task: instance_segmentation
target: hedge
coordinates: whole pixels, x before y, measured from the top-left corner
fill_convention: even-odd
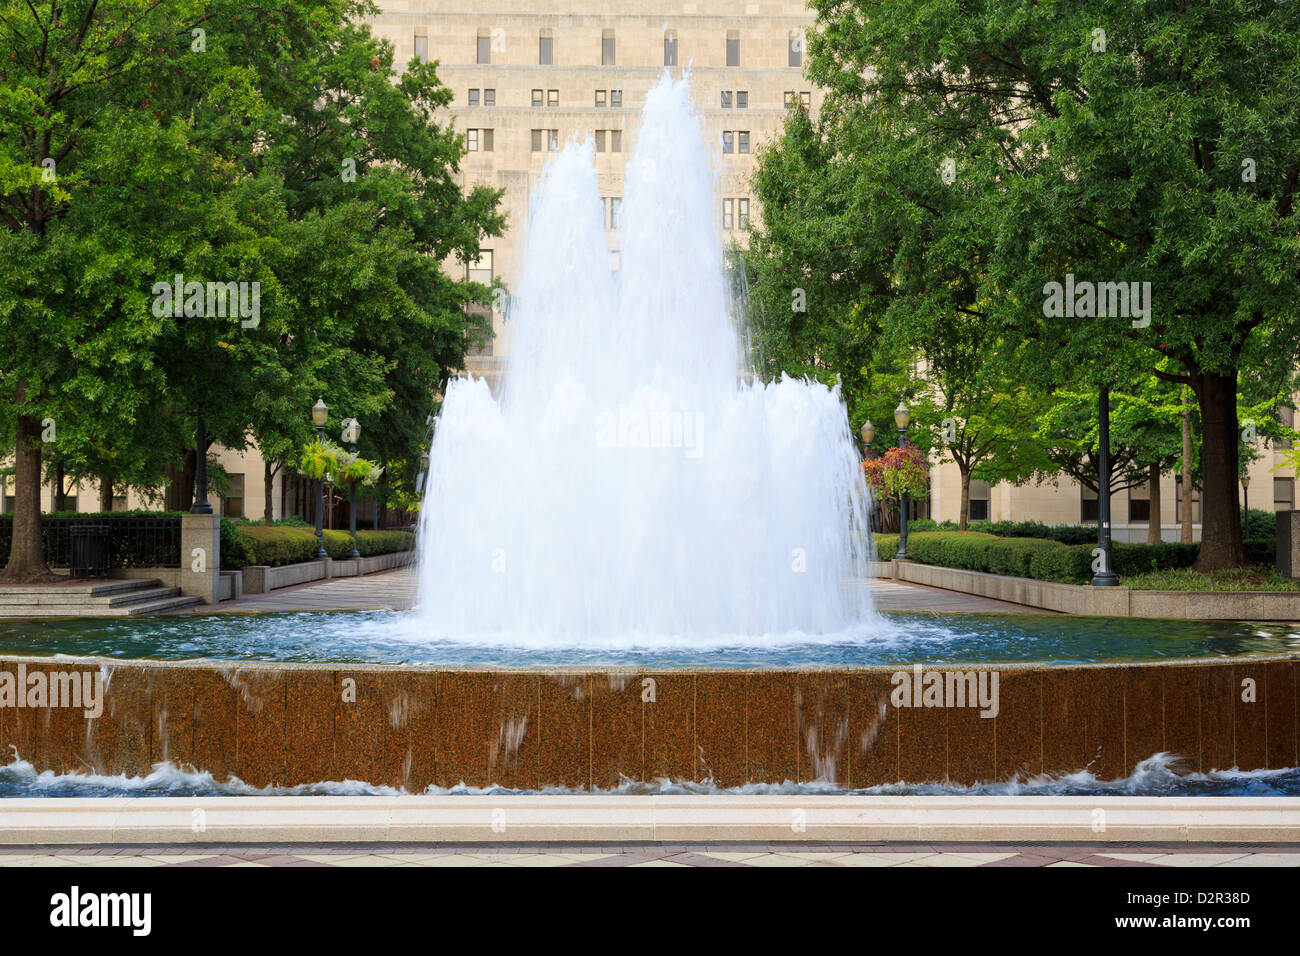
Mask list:
[[[908,557],[918,563],[1055,582],[1082,584],[1091,580],[1094,542],[1070,545],[1039,537],[1003,537],[981,532],[938,531],[908,534]],[[1152,571],[1188,568],[1195,562],[1199,548],[1197,544],[1166,543],[1158,545],[1135,543],[1113,543],[1112,550],[1116,573],[1123,577]],[[874,539],[879,560],[890,560],[897,554],[898,535],[875,535]],[[1259,551],[1264,542],[1252,542],[1248,551]]]
[[[239,544],[235,550],[243,564],[238,567],[250,565],[280,566],[315,560],[317,541],[313,529],[289,526],[231,525]],[[357,550],[364,557],[410,550],[415,545],[415,535],[410,532],[359,530],[357,534]],[[349,533],[337,530],[324,530],[324,548],[331,558],[344,559],[351,555],[352,545]],[[223,540],[223,567],[234,567],[225,561],[225,545]]]

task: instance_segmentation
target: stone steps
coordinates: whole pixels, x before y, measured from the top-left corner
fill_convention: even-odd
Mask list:
[[[179,588],[163,586],[157,579],[123,579],[102,582],[40,586],[0,587],[0,618],[101,617],[115,617],[157,613],[200,604],[201,598],[182,595]]]

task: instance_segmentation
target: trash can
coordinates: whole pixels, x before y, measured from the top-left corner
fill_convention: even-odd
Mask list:
[[[70,565],[71,577],[76,578],[106,576],[107,572],[110,534],[110,526],[102,524],[76,524],[70,528]]]

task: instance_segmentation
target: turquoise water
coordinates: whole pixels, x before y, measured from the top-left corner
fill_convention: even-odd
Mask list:
[[[1216,771],[1206,774],[1185,772],[1172,754],[1157,754],[1139,764],[1131,776],[1117,780],[1100,780],[1087,771],[969,786],[897,783],[863,789],[845,790],[826,783],[762,783],[722,789],[710,783],[661,780],[647,783],[629,782],[613,790],[576,791],[565,788],[518,790],[496,787],[431,788],[423,793],[434,795],[492,795],[589,793],[593,795],[692,794],[796,794],[1034,796],[1219,796],[1256,797],[1300,796],[1300,769],[1250,771]],[[16,759],[0,768],[0,800],[7,798],[266,796],[396,796],[405,791],[353,781],[322,782],[292,787],[254,787],[233,778],[218,782],[211,774],[159,763],[148,775],[134,777],[39,773],[26,761]]]
[[[413,612],[371,611],[16,621],[0,621],[0,654],[96,656],[137,659],[367,663],[475,667],[777,668],[966,663],[1110,663],[1251,656],[1300,655],[1300,625],[1093,618],[1062,615],[882,614],[863,630],[834,635],[690,636],[619,635],[593,642],[566,642],[562,637],[483,634],[456,640],[429,633]]]

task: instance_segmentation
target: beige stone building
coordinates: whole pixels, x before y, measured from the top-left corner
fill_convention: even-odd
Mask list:
[[[623,194],[624,168],[636,143],[638,118],[646,94],[667,69],[675,79],[689,70],[694,98],[707,135],[715,146],[720,182],[717,215],[724,239],[740,239],[749,217],[757,215],[750,182],[757,148],[779,134],[785,112],[794,104],[816,110],[821,96],[803,76],[804,32],[814,18],[802,3],[774,0],[746,2],[683,2],[679,0],[572,0],[557,14],[554,4],[528,0],[488,0],[472,4],[459,0],[383,0],[373,30],[393,45],[399,66],[416,57],[436,61],[440,78],[456,95],[450,119],[465,136],[468,153],[463,164],[463,186],[484,185],[505,190],[506,234],[491,241],[470,273],[480,280],[500,279],[511,289],[518,278],[520,240],[532,191],[549,153],[572,136],[594,138],[612,260],[617,262],[617,227]],[[493,311],[494,340],[468,361],[469,371],[495,379],[511,344],[502,311]]]

